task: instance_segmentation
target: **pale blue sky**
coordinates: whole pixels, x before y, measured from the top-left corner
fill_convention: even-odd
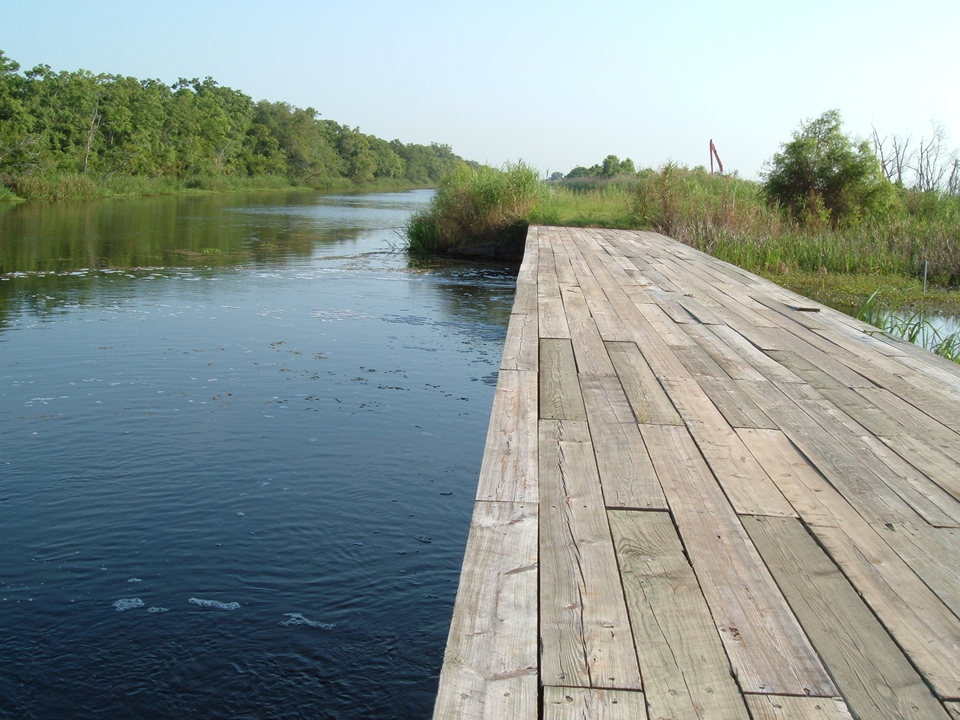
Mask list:
[[[837,107],[849,133],[867,138],[873,125],[883,134],[930,136],[932,119],[946,127],[950,148],[960,147],[960,1],[814,0],[800,3],[758,2],[650,1],[484,0],[468,3],[434,0],[246,1],[5,0],[0,16],[0,49],[26,69],[44,62],[57,71],[80,69],[174,82],[180,77],[208,77],[253,97],[315,107],[323,116],[387,139],[448,143],[460,156],[496,165],[522,158],[546,173],[596,163],[611,153],[654,168],[670,160],[687,165],[708,164],[708,139],[713,138],[727,169],[753,178],[803,120]]]

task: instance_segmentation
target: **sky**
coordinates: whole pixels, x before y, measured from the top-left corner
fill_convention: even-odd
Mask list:
[[[522,160],[546,174],[599,163],[610,153],[644,167],[709,165],[709,141],[713,139],[726,169],[754,179],[800,124],[834,108],[841,112],[847,134],[869,140],[874,128],[881,136],[930,137],[934,122],[944,126],[949,148],[960,148],[960,3],[955,0],[826,0],[782,1],[628,0],[477,0],[316,0],[226,1],[1,0],[0,49],[25,70],[44,63],[55,71],[79,69],[173,83],[180,78],[208,78],[253,97],[316,109],[322,116],[390,141],[448,144],[461,157],[497,166]]]

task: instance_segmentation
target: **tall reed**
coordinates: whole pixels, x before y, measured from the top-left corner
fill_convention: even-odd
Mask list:
[[[410,250],[453,254],[510,257],[521,257],[529,218],[546,194],[546,187],[540,180],[538,171],[521,162],[498,169],[487,166],[461,166],[441,183],[427,210],[412,215],[405,228]]]
[[[890,308],[881,303],[878,289],[864,301],[856,312],[855,317],[890,334],[926,348],[944,358],[960,363],[960,332],[948,333],[941,332],[928,318],[919,312],[909,312],[902,309]]]

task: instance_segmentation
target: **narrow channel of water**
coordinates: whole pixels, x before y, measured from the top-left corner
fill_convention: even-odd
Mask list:
[[[417,265],[398,249],[403,221],[430,197],[422,192],[334,197],[311,194],[232,195],[7,208],[0,210],[0,524],[5,542],[0,558],[0,718],[422,718],[430,715],[459,572],[514,283],[514,269],[500,265]]]

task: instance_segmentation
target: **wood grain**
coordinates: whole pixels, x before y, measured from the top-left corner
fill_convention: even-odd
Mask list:
[[[536,505],[515,503],[477,502],[472,520],[455,607],[444,658],[434,716],[439,720],[494,720],[500,718],[535,719],[537,715],[537,616],[538,518]]]
[[[838,568],[796,520],[789,518],[752,517],[743,519],[744,525],[855,716],[891,720],[948,719],[944,709],[902,652]]]
[[[741,687],[748,692],[834,696],[836,690],[716,480],[710,472],[692,439],[684,427],[643,425],[641,430],[685,545],[727,652],[735,669]]]
[[[611,690],[588,688],[546,686],[544,691],[542,720],[644,720],[648,717],[643,693],[635,691]]]
[[[749,718],[715,625],[695,574],[686,557],[679,537],[668,513],[612,511],[608,514],[616,548],[635,642],[644,678],[644,690],[651,716],[655,718],[696,717]]]
[[[635,689],[642,689],[640,676],[593,452],[590,443],[560,441],[543,425],[540,440],[541,525],[540,534],[541,579],[540,592],[541,671],[544,684]]]

